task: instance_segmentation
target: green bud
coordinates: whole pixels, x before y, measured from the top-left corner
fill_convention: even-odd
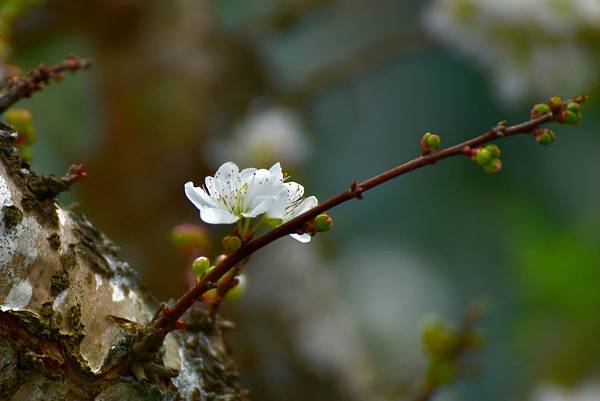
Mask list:
[[[484,147],[488,151],[492,154],[492,158],[496,159],[500,157],[501,155],[501,151],[499,147],[497,145],[493,144],[490,144]]]
[[[493,154],[488,149],[484,148],[482,149],[478,149],[475,156],[475,161],[479,166],[484,167],[491,163],[493,159]]]
[[[544,128],[539,131],[538,132],[535,138],[536,138],[536,142],[541,145],[548,145],[552,143],[556,140],[556,134],[551,130],[547,128]]]
[[[236,277],[237,283],[234,287],[229,290],[225,296],[226,301],[234,301],[238,299],[245,293],[247,286],[247,280],[245,274],[241,274]]]
[[[210,260],[206,257],[202,256],[195,259],[192,264],[192,270],[198,279],[200,279],[209,270],[210,266]]]
[[[567,110],[565,112],[565,124],[571,125],[575,125],[580,123],[581,121],[581,113],[579,112],[575,112]]]
[[[577,113],[581,111],[581,106],[579,103],[575,102],[569,102],[567,105],[567,110],[572,112]]]
[[[317,231],[322,232],[324,232],[330,230],[333,224],[333,219],[327,214],[323,213],[316,216],[314,221],[314,225]]]
[[[556,110],[563,106],[563,99],[557,96],[554,96],[550,98],[549,105],[552,110]]]
[[[482,167],[486,173],[495,173],[499,172],[502,168],[502,161],[499,159],[494,159],[488,164]]]
[[[219,254],[215,259],[214,263],[215,265],[219,265],[221,262],[227,258],[227,255],[223,254]]]
[[[421,340],[423,344],[425,352],[432,357],[442,357],[450,353],[456,344],[457,338],[455,331],[448,327],[435,315],[428,315],[423,318],[421,325]]]
[[[217,288],[213,288],[203,293],[201,297],[202,302],[209,303],[214,303],[216,300],[218,293],[218,292]]]
[[[228,252],[232,252],[240,248],[242,244],[242,243],[241,239],[237,236],[225,236],[222,240],[222,245],[225,251]]]
[[[426,138],[425,140],[427,144],[431,150],[434,150],[439,148],[441,144],[441,139],[439,135],[428,133],[429,134]]]
[[[544,114],[551,113],[552,111],[550,107],[547,103],[541,103],[533,106],[533,109],[536,114]]]

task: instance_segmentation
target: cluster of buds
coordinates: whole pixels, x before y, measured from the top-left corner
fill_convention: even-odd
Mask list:
[[[559,124],[575,125],[581,123],[583,119],[583,116],[581,112],[581,104],[587,100],[587,95],[582,95],[565,102],[561,97],[555,96],[551,97],[547,103],[542,103],[534,105],[531,110],[531,117],[536,118],[542,116],[542,115],[551,113]]]
[[[21,108],[11,108],[5,113],[4,118],[6,122],[14,128],[18,135],[17,137],[16,144],[18,146],[21,156],[27,160],[31,160],[31,155],[30,146],[33,145],[36,139],[36,133],[33,126],[32,113],[28,110]]]
[[[218,280],[215,287],[205,292],[202,296],[201,300],[208,303],[212,303],[217,299],[219,287],[230,281],[230,287],[225,295],[225,299],[231,301],[238,299],[245,291],[247,283],[246,276],[242,273],[235,273],[233,269]],[[200,281],[203,277],[209,273],[227,257],[226,255],[222,254],[215,258],[214,263],[211,265],[210,259],[204,256],[199,257],[194,260],[192,264],[192,270],[198,281]]]
[[[424,134],[421,140],[421,149],[422,155],[427,155],[436,150],[440,147],[441,143],[441,139],[439,135],[434,134],[430,132]]]
[[[470,150],[471,159],[478,165],[483,168],[484,171],[488,173],[495,173],[499,172],[502,168],[502,162],[499,158],[501,155],[501,150],[497,145],[493,144],[489,144],[484,147],[478,147]]]
[[[457,375],[460,354],[466,351],[481,348],[485,343],[485,338],[482,332],[476,329],[470,328],[467,330],[458,330],[451,325],[441,320],[436,316],[426,316],[422,323],[421,338],[425,354],[430,358],[427,375],[430,382],[437,386],[447,384],[455,380]]]
[[[541,145],[548,145],[552,143],[556,140],[556,135],[553,130],[543,127],[537,127],[533,132],[533,134],[537,143]]]

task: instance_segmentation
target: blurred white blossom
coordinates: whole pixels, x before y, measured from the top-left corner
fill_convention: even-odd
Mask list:
[[[279,160],[290,166],[298,165],[305,159],[309,148],[307,140],[302,128],[300,116],[293,110],[281,107],[274,107],[257,111],[252,113],[234,129],[231,139],[214,141],[207,146],[207,158],[212,161],[215,165],[219,164],[224,160],[236,160],[243,164],[267,165]]]
[[[599,64],[598,56],[600,31],[600,0],[434,0],[427,9],[424,18],[426,29],[439,39],[470,57],[476,58],[479,63],[491,72],[500,95],[505,101],[515,101],[534,96],[547,96],[559,93],[577,93],[585,90],[595,81]]]
[[[533,393],[532,401],[593,401],[600,400],[600,383],[589,383],[570,389],[564,388],[554,384],[547,383],[539,386]]]

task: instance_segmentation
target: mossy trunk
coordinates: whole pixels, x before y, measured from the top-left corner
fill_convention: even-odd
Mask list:
[[[199,309],[188,312],[186,329],[169,335],[160,354],[141,360],[133,360],[128,352],[132,341],[143,329],[159,306],[137,281],[134,271],[118,257],[116,246],[91,224],[76,207],[63,208],[56,201],[57,194],[65,188],[65,183],[52,175],[36,175],[19,155],[14,143],[16,136],[9,126],[0,125],[0,400],[237,400],[246,398],[245,392],[240,389],[236,367],[229,354],[221,331],[213,325],[205,324],[204,314]]]

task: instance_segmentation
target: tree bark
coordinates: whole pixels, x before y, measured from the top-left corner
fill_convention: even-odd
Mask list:
[[[57,194],[66,188],[63,180],[51,175],[36,175],[19,155],[14,143],[16,136],[11,127],[0,125],[0,400],[7,400],[237,400],[246,399],[246,392],[240,387],[237,370],[218,325],[207,324],[201,309],[192,309],[186,317],[186,328],[168,335],[160,354],[133,358],[130,347],[159,306],[137,281],[135,273],[118,255],[116,246],[75,207],[64,208],[56,202]]]

